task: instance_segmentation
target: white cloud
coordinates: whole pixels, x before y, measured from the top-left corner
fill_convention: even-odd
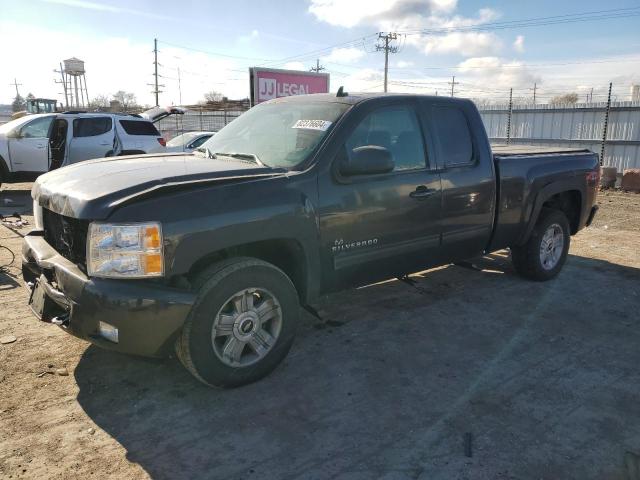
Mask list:
[[[347,48],[334,48],[328,56],[323,57],[323,61],[331,63],[352,63],[362,58],[366,54],[362,49],[354,47],[349,47]]]
[[[151,10],[138,10],[129,8],[119,7],[102,3],[83,0],[41,0],[46,3],[50,3],[78,9],[91,10],[119,14],[126,14],[155,19],[170,20],[175,20],[177,18],[155,13]]]
[[[337,83],[337,85],[343,85],[346,91],[356,92],[363,91],[381,91],[381,87],[383,82],[383,75],[379,70],[368,68],[363,68],[352,74],[340,79]]]
[[[349,28],[361,24],[374,23],[384,16],[388,18],[416,15],[425,15],[433,13],[446,13],[455,9],[458,0],[425,0],[421,1],[411,0],[312,0],[308,10],[319,20],[335,26],[340,26]]]
[[[532,71],[521,62],[504,60],[498,57],[475,57],[465,60],[459,64],[459,72],[473,79],[478,83],[484,85],[487,89],[500,88],[506,89],[532,86],[534,82],[541,82],[540,76]]]
[[[513,46],[514,50],[520,53],[524,52],[524,36],[522,35],[518,35],[513,43]]]
[[[249,33],[245,35],[241,35],[238,39],[240,42],[245,42],[243,43],[249,42],[258,38],[259,38],[259,31],[255,29]]]
[[[493,33],[473,32],[455,32],[444,35],[424,38],[425,43],[422,46],[422,50],[427,54],[458,54],[464,56],[468,56],[485,55],[489,53],[497,53],[501,48],[502,44],[499,38]]]
[[[414,47],[428,55],[441,54],[458,54],[464,56],[490,55],[499,52],[503,44],[495,34],[484,32],[458,31],[462,28],[484,24],[499,17],[499,12],[489,8],[481,8],[474,17],[468,17],[454,14],[457,6],[457,0],[311,0],[309,11],[319,20],[335,26],[350,27],[361,25],[373,26],[383,31],[406,31],[411,33],[401,38],[403,42]]]
[[[396,67],[399,68],[408,68],[414,66],[414,62],[411,61],[407,61],[401,60],[397,62],[396,63]]]
[[[0,44],[7,45],[15,44],[15,38],[20,38],[20,49],[8,48],[3,50],[2,58],[5,65],[12,65],[11,71],[6,69],[0,70],[0,103],[11,103],[16,91],[9,84],[15,76],[22,85],[19,92],[24,96],[30,92],[37,96],[64,100],[61,86],[53,82],[60,79],[53,71],[61,61],[74,56],[85,61],[87,85],[90,97],[101,94],[111,95],[118,90],[133,92],[141,104],[153,103],[152,87],[153,59],[152,42],[138,43],[125,38],[113,37],[93,37],[61,31],[40,28],[27,24],[0,21]],[[206,91],[217,90],[232,98],[242,98],[248,96],[249,82],[247,68],[233,59],[219,58],[166,45],[162,45],[159,57],[162,88],[160,99],[162,105],[179,104],[177,66],[181,71],[181,87],[183,104],[197,103]]]
[[[297,70],[301,71],[310,70],[301,62],[296,62],[287,62],[283,67],[284,69],[291,70]]]

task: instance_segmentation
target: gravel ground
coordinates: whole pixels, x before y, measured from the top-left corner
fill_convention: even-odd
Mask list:
[[[0,344],[0,478],[102,478],[347,479],[623,479],[640,464],[640,352],[640,195],[607,191],[599,195],[601,209],[593,226],[574,237],[567,265],[558,279],[543,284],[524,281],[514,274],[505,251],[475,261],[476,270],[449,265],[414,276],[418,286],[392,281],[331,296],[316,306],[332,326],[320,325],[306,316],[291,354],[271,376],[250,386],[232,390],[208,389],[191,378],[174,359],[150,360],[103,351],[31,317],[18,269],[19,260],[0,273],[0,337],[16,336],[14,343]],[[0,214],[15,209],[29,210],[28,184],[16,184],[0,193]],[[21,237],[29,227],[13,231],[0,225],[0,243],[19,255]],[[0,248],[0,266],[12,259],[8,252]],[[2,199],[13,198],[14,203],[6,207]]]

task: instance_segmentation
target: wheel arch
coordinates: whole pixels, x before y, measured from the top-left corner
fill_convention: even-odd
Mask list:
[[[521,245],[527,242],[539,218],[543,208],[553,208],[563,211],[568,218],[572,236],[579,230],[584,197],[582,189],[576,182],[571,181],[554,183],[542,188],[536,197],[529,220],[521,238],[517,243]]]
[[[0,155],[0,184],[4,182],[8,182],[10,178],[10,173],[9,167],[6,161],[3,157],[4,156]]]
[[[187,280],[191,283],[197,275],[216,262],[236,257],[248,257],[260,259],[281,269],[291,280],[296,288],[300,300],[304,305],[314,297],[317,287],[312,278],[310,264],[303,246],[297,239],[289,238],[274,238],[237,245],[208,253],[194,262],[186,275]]]

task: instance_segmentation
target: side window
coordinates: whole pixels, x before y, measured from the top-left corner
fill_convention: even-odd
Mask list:
[[[148,121],[136,120],[119,120],[120,124],[128,135],[136,135],[155,136],[159,138],[160,134],[156,128],[152,123]]]
[[[24,138],[43,138],[48,137],[49,128],[54,117],[52,115],[47,117],[41,117],[34,120],[28,123],[21,128],[20,132],[20,136]]]
[[[199,147],[211,137],[209,136],[202,136],[191,143],[189,147],[194,149]]]
[[[92,117],[88,118],[78,118],[73,120],[73,137],[87,137],[100,135],[109,132],[112,126],[112,121],[110,117]]]
[[[380,108],[366,116],[351,134],[346,143],[347,153],[350,157],[352,150],[361,146],[370,145],[381,146],[388,149],[392,154],[395,165],[394,171],[417,169],[426,167],[426,158],[421,130],[414,110],[408,106],[401,105]]]
[[[438,106],[433,109],[434,115],[434,126],[439,152],[439,158],[443,160],[445,167],[472,165],[473,161],[473,149],[471,136],[466,118],[463,112],[456,107]]]

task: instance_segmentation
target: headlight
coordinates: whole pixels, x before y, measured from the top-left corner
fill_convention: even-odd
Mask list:
[[[88,274],[95,277],[128,278],[160,277],[164,274],[163,247],[161,227],[159,223],[111,224],[101,223],[90,223],[87,244],[87,260]]]

